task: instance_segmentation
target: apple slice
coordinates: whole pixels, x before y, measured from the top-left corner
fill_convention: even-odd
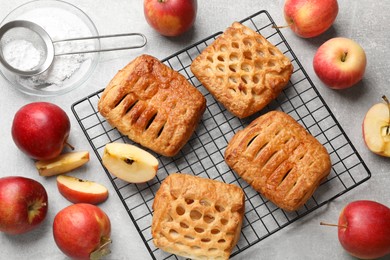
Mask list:
[[[384,95],[383,98],[387,103],[380,103],[376,104],[369,109],[365,116],[363,123],[363,136],[366,146],[373,152],[381,156],[390,157],[390,103]]]
[[[157,172],[158,168],[158,161],[153,155],[146,151],[133,145],[122,143],[110,143],[105,146],[104,153],[102,159],[102,163],[111,174],[125,181],[132,183],[141,183],[146,182],[154,178]]]
[[[47,160],[41,160],[36,162],[35,165],[38,171],[41,176],[51,176],[60,174],[68,172],[82,166],[89,161],[89,151],[80,151],[78,152],[72,152],[63,154],[53,159]]]
[[[59,191],[65,198],[71,202],[76,203],[83,203],[98,204],[105,201],[108,197],[108,189],[104,186],[98,183],[88,180],[84,180],[77,178],[65,175],[58,175],[57,178],[57,186]]]

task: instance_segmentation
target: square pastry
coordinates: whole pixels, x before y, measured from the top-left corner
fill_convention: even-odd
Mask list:
[[[162,155],[170,157],[176,155],[189,139],[193,133],[206,108],[206,101],[202,93],[188,82],[184,76],[170,68],[152,56],[142,55],[132,61],[115,75],[103,92],[98,103],[98,109],[102,116],[121,133],[133,141]]]
[[[320,184],[330,173],[331,165],[330,157],[326,149],[316,138],[311,135],[294,119],[286,113],[279,111],[271,111],[259,117],[250,123],[247,127],[242,130],[238,131],[230,141],[225,152],[225,159],[227,163],[238,175],[255,189],[279,207],[289,211],[294,211],[301,207],[311,196]]]
[[[261,35],[248,27],[236,22],[230,27],[211,44],[203,50],[199,56],[195,58],[191,65],[191,70],[197,78],[210,93],[228,110],[234,115],[240,118],[247,117],[257,112],[266,106],[271,101],[276,98],[288,83],[292,73],[293,67],[290,60],[276,47]]]
[[[154,244],[159,248],[167,252],[180,256],[193,259],[228,259],[240,236],[241,228],[244,212],[244,194],[241,188],[235,185],[209,179],[194,176],[186,174],[172,173],[164,180],[156,194],[153,205],[154,210],[151,230]]]

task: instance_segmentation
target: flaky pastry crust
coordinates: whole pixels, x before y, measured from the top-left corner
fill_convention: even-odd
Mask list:
[[[271,111],[259,117],[242,130],[237,132],[230,141],[225,152],[225,159],[228,165],[257,191],[259,192],[279,207],[289,211],[293,211],[299,209],[311,196],[320,184],[330,173],[331,165],[330,157],[326,149],[316,138],[311,135],[294,119],[286,113],[279,111]]]
[[[203,50],[199,56],[195,58],[191,65],[191,70],[206,89],[234,115],[240,118],[249,116],[259,111],[276,98],[288,83],[292,73],[293,67],[289,59],[277,48],[261,35],[248,27],[235,21],[230,27],[211,44]]]
[[[162,183],[156,194],[153,205],[152,235],[154,244],[159,248],[167,252],[193,259],[228,259],[240,236],[241,227],[244,213],[244,194],[241,188],[235,185],[209,179],[194,176],[186,174],[174,173],[168,176]]]
[[[170,157],[176,155],[189,139],[193,133],[206,108],[206,101],[203,95],[180,74],[150,55],[140,55],[117,73],[105,89],[98,103],[98,109],[102,116],[106,118],[108,122],[124,135],[128,136],[133,141],[162,155]]]

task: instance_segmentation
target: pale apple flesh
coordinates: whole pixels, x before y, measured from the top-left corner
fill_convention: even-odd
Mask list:
[[[378,103],[371,107],[366,114],[364,118],[363,125],[363,136],[366,146],[373,152],[379,155],[390,157],[390,128],[389,109],[387,104],[382,103]]]
[[[38,171],[40,176],[51,176],[65,173],[73,170],[80,167],[88,162],[90,157],[88,151],[79,151],[77,152],[71,152],[63,154],[53,159],[49,160],[41,160],[36,162],[35,165]]]
[[[98,183],[92,181],[86,180],[81,179],[70,176],[64,175],[58,175],[57,178],[57,186],[59,191],[65,198],[71,202],[76,203],[88,203],[96,205],[105,201],[108,197],[108,189],[104,186]]]
[[[322,82],[331,88],[336,89],[342,89],[351,87],[360,81],[364,75],[367,61],[364,49],[357,43],[351,39],[340,37],[336,37],[327,41],[319,47],[313,59],[313,67],[315,72]]]
[[[110,143],[105,146],[104,153],[102,159],[102,163],[111,174],[125,181],[132,183],[141,183],[146,182],[154,178],[157,172],[158,168],[158,161],[153,155],[146,151],[133,145],[122,143]]]

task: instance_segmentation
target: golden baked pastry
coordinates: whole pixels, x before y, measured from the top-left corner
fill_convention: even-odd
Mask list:
[[[293,67],[290,61],[279,49],[266,40],[263,36],[249,28],[235,21],[231,26],[210,45],[203,50],[199,56],[195,58],[191,65],[191,69],[193,73],[208,91],[234,115],[240,118],[243,118],[251,115],[265,107],[271,101],[277,97],[289,81],[293,70]]]
[[[202,93],[189,83],[184,76],[170,68],[152,56],[142,55],[135,59],[117,73],[105,89],[98,103],[98,109],[102,116],[106,118],[108,122],[124,135],[128,136],[133,141],[162,155],[171,157],[178,153],[192,135],[205,110],[206,101]]]
[[[238,186],[217,181],[185,174],[173,173],[164,180],[156,194],[153,205],[154,210],[151,230],[153,239],[155,246],[165,251],[176,255],[194,259],[228,259],[239,238],[244,214],[244,193]]]
[[[237,132],[229,143],[225,152],[225,159],[228,165],[244,180],[250,184],[254,189],[262,194],[280,208],[290,211],[298,210],[311,196],[319,185],[329,174],[331,167],[330,157],[326,149],[316,138],[311,135],[296,121],[290,116],[283,112],[277,111],[273,111],[265,114],[252,121],[246,128]]]

